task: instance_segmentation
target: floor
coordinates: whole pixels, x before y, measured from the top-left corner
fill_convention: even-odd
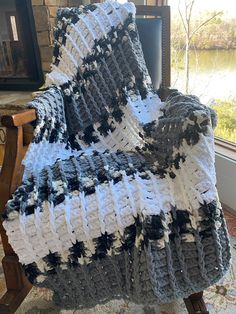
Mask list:
[[[89,310],[59,311],[55,309],[51,300],[51,295],[50,291],[43,289],[33,288],[18,310],[16,314],[58,314],[56,313],[65,314],[99,314],[186,314],[187,312],[182,300],[176,302],[171,304],[164,305],[160,307],[144,306],[138,306],[130,302],[118,301],[113,301],[103,305],[101,305]],[[232,267],[226,276],[216,285],[209,287],[204,293],[204,298],[210,314],[232,314],[236,313],[236,215],[228,211],[225,211],[225,215],[231,240],[232,248]],[[4,294],[5,288],[3,271],[0,266],[0,295]],[[2,247],[0,247],[0,255],[3,255]]]

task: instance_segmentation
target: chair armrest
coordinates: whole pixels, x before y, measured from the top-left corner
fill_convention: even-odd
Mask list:
[[[36,114],[35,109],[27,109],[29,110],[24,110],[21,112],[11,115],[6,115],[2,116],[1,121],[2,125],[6,127],[17,127],[22,126],[29,123],[34,122],[32,121],[36,120]]]

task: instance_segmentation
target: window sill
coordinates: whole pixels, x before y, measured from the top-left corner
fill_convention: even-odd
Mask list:
[[[220,155],[224,157],[226,157],[234,161],[236,161],[236,144],[233,143],[222,139],[221,138],[215,137],[215,152]]]
[[[217,188],[219,193],[219,197],[221,202],[222,203],[236,213],[236,199],[235,195],[236,177],[236,147],[232,144],[225,143],[221,140],[215,139],[216,144],[215,147],[216,154],[215,155],[215,162],[217,181]]]

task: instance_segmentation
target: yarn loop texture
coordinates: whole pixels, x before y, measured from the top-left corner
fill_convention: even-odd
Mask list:
[[[23,181],[6,205],[3,224],[10,243],[22,264],[28,279],[35,285],[52,289],[54,293],[54,301],[57,306],[67,309],[89,307],[117,298],[124,298],[139,303],[166,303],[202,290],[215,283],[226,273],[230,263],[230,248],[228,235],[216,188],[216,178],[214,164],[214,142],[213,129],[216,123],[215,112],[203,105],[197,97],[174,92],[163,102],[159,99],[157,91],[153,89],[144,59],[135,22],[135,6],[130,2],[123,4],[109,0],[103,3],[81,6],[77,8],[63,8],[58,11],[58,23],[56,28],[52,70],[47,76],[48,89],[29,103],[27,107],[36,109],[37,119],[34,125],[34,136],[24,159],[25,171]]]

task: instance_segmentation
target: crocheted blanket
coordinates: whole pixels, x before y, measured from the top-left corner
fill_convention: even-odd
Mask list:
[[[194,96],[187,96],[174,92],[163,104],[152,86],[145,63],[135,22],[135,6],[131,3],[120,4],[111,0],[104,3],[59,10],[52,69],[47,78],[49,89],[34,99],[27,107],[36,109],[37,119],[34,125],[34,136],[24,160],[25,170],[23,182],[7,203],[3,224],[11,244],[18,256],[29,279],[33,284],[54,290],[54,302],[60,307],[69,308],[89,307],[113,298],[127,298],[138,303],[165,303],[201,290],[218,281],[225,273],[229,266],[230,254],[229,241],[221,207],[217,196],[214,162],[214,147],[213,128],[215,124],[215,114]]]

